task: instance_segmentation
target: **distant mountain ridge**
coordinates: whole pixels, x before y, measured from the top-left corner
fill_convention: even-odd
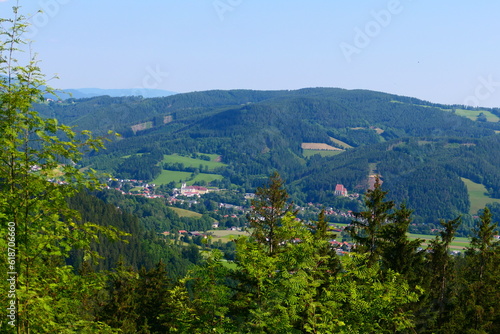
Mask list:
[[[447,219],[469,214],[470,202],[462,177],[485,186],[489,195],[500,199],[500,155],[490,153],[500,151],[500,122],[496,121],[500,116],[500,108],[469,108],[464,106],[436,104],[414,98],[364,90],[349,90],[334,88],[308,88],[297,90],[266,91],[244,90],[218,90],[178,94],[162,98],[118,97],[103,96],[83,99],[72,99],[61,103],[47,102],[37,107],[42,116],[57,117],[62,123],[103,135],[110,129],[122,134],[121,139],[107,144],[107,149],[87,157],[86,163],[117,176],[154,180],[162,171],[162,158],[164,154],[218,154],[227,167],[217,172],[229,183],[222,185],[226,188],[233,184],[251,191],[262,184],[275,169],[287,180],[289,189],[297,203],[313,202],[334,206],[337,200],[334,194],[336,184],[342,184],[351,191],[363,192],[367,188],[369,175],[380,174],[391,199],[399,203],[406,202],[415,212],[418,223],[435,224],[439,218]],[[330,147],[339,149],[334,156],[326,156],[322,150],[306,149],[306,147]],[[489,115],[490,121],[481,120],[479,114]]]
[[[120,97],[135,96],[141,96],[145,98],[149,98],[164,97],[172,95],[177,94],[176,92],[158,89],[147,89],[143,88],[125,89],[111,89],[89,88],[81,88],[77,89],[63,89],[61,94],[60,92],[57,97],[63,100],[70,98],[74,98],[78,99],[83,98],[90,98],[100,96]],[[56,98],[51,96],[50,98]]]

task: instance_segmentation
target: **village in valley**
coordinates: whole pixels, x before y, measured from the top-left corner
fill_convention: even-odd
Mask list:
[[[165,205],[175,209],[178,214],[186,214],[190,212],[200,215],[209,213],[213,220],[211,229],[206,231],[193,231],[181,230],[160,232],[165,236],[174,236],[185,238],[204,238],[217,239],[221,236],[234,235],[247,235],[247,216],[251,209],[251,202],[255,197],[255,193],[242,193],[237,190],[220,189],[215,187],[207,187],[182,183],[180,188],[173,188],[167,191],[153,183],[149,183],[142,180],[109,178],[107,189],[117,191],[124,195],[145,197],[151,199],[159,199],[165,201]],[[306,207],[295,205],[295,210],[298,210],[298,219],[308,222],[312,221],[318,214],[323,209],[328,221],[336,221],[329,223],[330,229],[335,238],[329,241],[339,254],[350,251],[353,246],[351,242],[345,241],[343,230],[354,217],[352,210],[338,210],[332,207],[325,207],[320,203],[307,203]],[[355,192],[350,192],[343,184],[336,184],[334,195],[355,201],[359,200],[360,194]],[[217,202],[208,209],[204,202],[214,201],[205,199],[212,194],[218,194],[217,198],[223,199],[230,192],[233,203]],[[235,197],[239,198],[238,202],[233,201]]]

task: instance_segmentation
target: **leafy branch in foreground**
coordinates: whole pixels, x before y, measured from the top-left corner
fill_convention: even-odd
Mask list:
[[[68,208],[66,199],[84,188],[94,189],[100,187],[100,182],[92,170],[80,171],[76,165],[86,151],[104,148],[102,138],[94,138],[90,132],[84,131],[78,134],[69,127],[58,123],[56,119],[43,119],[32,108],[33,104],[42,101],[44,94],[55,92],[45,85],[44,76],[35,57],[30,57],[26,64],[21,64],[23,41],[22,36],[27,26],[26,20],[19,12],[19,6],[14,6],[13,18],[0,20],[0,224],[2,235],[12,232],[9,246],[5,238],[0,239],[1,249],[14,249],[15,259],[9,263],[2,257],[1,263],[6,272],[15,272],[15,314],[13,322],[6,324],[2,318],[2,330],[16,330],[20,333],[60,331],[75,320],[71,314],[74,309],[78,309],[78,298],[73,294],[71,298],[66,298],[64,292],[78,284],[72,269],[63,264],[73,248],[86,249],[86,259],[95,256],[90,250],[90,243],[96,240],[99,233],[118,240],[124,235],[118,230],[89,223],[78,223],[78,213]],[[2,294],[2,305],[11,302]],[[81,293],[93,293],[87,289],[80,289]],[[86,326],[79,319],[80,330]]]

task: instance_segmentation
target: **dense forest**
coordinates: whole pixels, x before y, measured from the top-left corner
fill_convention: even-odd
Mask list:
[[[345,185],[350,191],[362,193],[368,189],[370,174],[377,173],[385,183],[392,200],[415,208],[415,222],[432,230],[443,219],[449,219],[462,214],[470,228],[471,218],[469,194],[462,179],[465,178],[485,187],[488,197],[500,199],[500,174],[498,156],[489,153],[499,150],[500,123],[485,121],[478,116],[485,113],[500,116],[500,109],[441,105],[406,97],[370,91],[327,88],[312,88],[292,91],[256,91],[248,90],[214,91],[179,94],[163,98],[145,99],[139,97],[113,98],[105,96],[87,99],[71,99],[59,102],[53,101],[36,105],[36,110],[46,117],[55,117],[62,122],[106,136],[109,130],[117,131],[122,136],[107,143],[107,149],[87,154],[82,160],[81,167],[89,166],[119,178],[153,181],[165,170],[176,171],[193,171],[178,165],[161,163],[164,155],[177,154],[188,156],[195,154],[217,154],[226,166],[210,172],[223,176],[225,187],[233,185],[252,193],[275,169],[282,175],[295,202],[301,205],[311,202],[331,206],[335,203],[334,188],[337,183]],[[312,154],[303,148],[303,143],[319,143],[341,151],[334,155],[318,150]],[[477,112],[477,119],[464,117],[460,112]]]
[[[498,147],[497,125],[457,116],[453,108],[375,92],[327,89],[269,92],[243,91],[217,91],[178,95],[163,99],[121,98],[104,97],[39,104],[44,95],[57,93],[47,86],[36,59],[23,63],[17,57],[27,22],[15,6],[13,19],[1,19],[0,32],[0,229],[0,262],[5,279],[1,281],[1,333],[457,333],[500,333],[500,244],[498,226],[492,217],[500,212],[498,203],[480,210],[478,217],[460,217],[469,204],[460,176],[485,185],[492,196],[498,196],[498,157],[489,154]],[[102,183],[104,177],[89,166],[128,177],[153,178],[165,165],[159,164],[167,153],[200,153],[206,160],[209,154],[221,155],[223,166],[208,171],[220,173],[225,179],[216,181],[242,191],[253,189],[247,233],[223,242],[199,235],[188,236],[183,230],[207,230],[214,222],[208,211],[222,201],[239,205],[240,197],[220,193],[208,194],[202,203],[191,203],[205,213],[195,217],[180,216],[173,207],[167,207],[164,199],[125,195]],[[311,219],[300,219],[301,214],[292,200],[324,202],[347,207],[355,202],[337,198],[332,192],[339,181],[365,194],[341,236],[332,231],[324,210]],[[338,144],[331,137],[355,147],[333,157],[305,156],[301,144],[307,142]],[[438,232],[433,240],[410,239],[407,233],[414,221],[435,219]],[[452,252],[452,242],[465,222],[470,229],[469,246],[462,252]],[[367,185],[368,174],[376,174],[372,188]],[[107,132],[123,130],[123,138]],[[353,242],[338,245],[341,237]]]

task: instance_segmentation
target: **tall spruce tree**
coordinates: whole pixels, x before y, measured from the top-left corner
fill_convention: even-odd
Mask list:
[[[498,232],[498,225],[492,221],[492,215],[489,209],[485,207],[476,226],[473,231],[470,244],[465,253],[465,263],[457,274],[461,278],[457,309],[454,313],[450,326],[458,331],[468,331],[476,333],[495,333],[500,332],[500,241],[494,237]]]
[[[288,202],[289,198],[287,191],[283,187],[284,183],[278,172],[274,172],[269,179],[268,184],[264,187],[259,187],[256,192],[254,201],[252,199],[252,209],[248,218],[251,229],[252,237],[256,239],[259,243],[267,245],[269,255],[275,255],[281,241],[277,234],[278,229],[282,224],[283,217],[288,213],[296,214],[293,210],[293,205]]]
[[[430,243],[427,250],[425,263],[426,269],[424,287],[426,289],[425,298],[419,305],[419,309],[417,312],[419,331],[425,333],[434,333],[441,330],[449,321],[454,307],[454,286],[456,275],[454,268],[454,259],[450,253],[450,246],[455,237],[456,232],[461,222],[460,216],[455,219],[441,222],[442,229],[439,234]]]
[[[356,252],[368,254],[368,264],[371,265],[379,260],[382,249],[381,245],[382,241],[381,232],[383,227],[392,217],[391,211],[394,207],[394,202],[384,200],[387,192],[382,190],[379,177],[377,177],[373,189],[369,189],[366,193],[365,198],[365,203],[367,210],[355,214],[356,219],[352,221],[347,230],[356,243]]]
[[[421,239],[410,240],[407,235],[411,221],[412,210],[408,209],[404,203],[398,208],[397,208],[391,216],[391,220],[381,227],[379,235],[381,239],[380,245],[381,251],[382,269],[386,270],[390,269],[403,275],[413,287],[421,282],[424,260],[424,252],[421,248],[422,243]]]

